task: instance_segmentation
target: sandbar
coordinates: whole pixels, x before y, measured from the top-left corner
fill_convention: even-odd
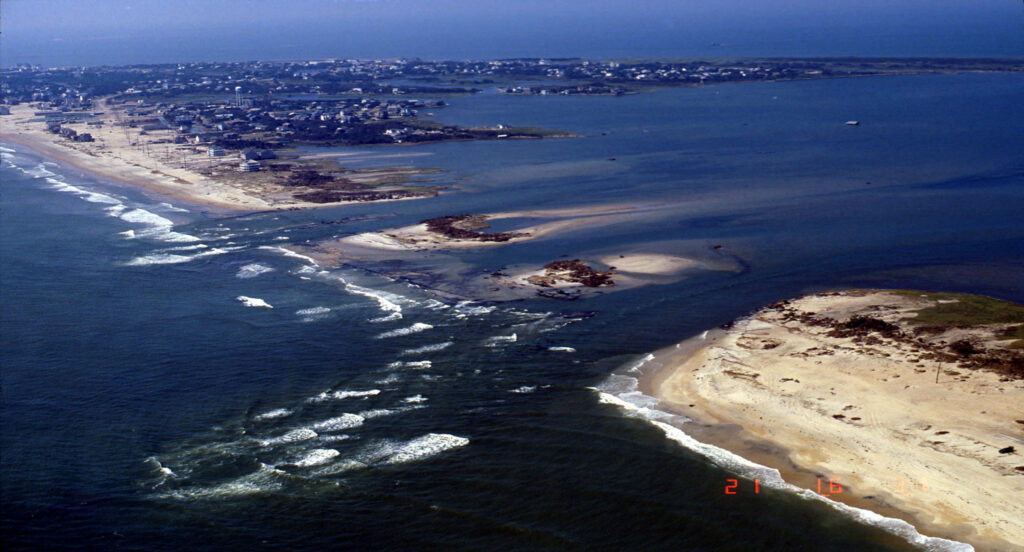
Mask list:
[[[321,243],[321,247],[335,247],[344,248],[348,246],[393,251],[434,251],[438,250],[492,247],[523,242],[561,233],[593,226],[600,226],[641,217],[648,212],[668,208],[663,205],[621,204],[568,208],[512,211],[464,216],[472,216],[477,223],[476,229],[487,228],[489,221],[514,218],[533,219],[557,219],[519,227],[506,232],[510,236],[500,240],[486,239],[487,233],[479,232],[477,238],[447,235],[432,229],[426,221],[413,225],[353,235],[337,240],[334,245]]]

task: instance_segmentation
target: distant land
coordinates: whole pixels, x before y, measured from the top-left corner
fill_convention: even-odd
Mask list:
[[[519,58],[484,61],[427,61],[416,59],[337,59],[283,62],[205,63],[51,68],[22,64],[2,69],[0,76],[0,137],[17,142],[84,169],[192,201],[231,209],[256,210],[310,207],[332,204],[434,197],[440,191],[427,176],[439,170],[404,167],[358,171],[345,169],[327,155],[303,153],[294,148],[396,144],[407,145],[443,141],[572,138],[572,131],[508,126],[498,123],[477,127],[446,126],[426,117],[445,106],[444,97],[481,93],[484,86],[501,93],[527,96],[626,95],[667,87],[893,75],[1024,71],[1024,59],[893,58],[659,59],[601,60]]]

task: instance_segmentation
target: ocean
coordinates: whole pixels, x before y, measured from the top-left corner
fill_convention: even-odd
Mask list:
[[[435,199],[244,215],[211,210],[104,181],[5,143],[0,171],[2,330],[2,528],[6,550],[744,550],[955,550],[956,543],[926,541],[893,520],[864,518],[780,488],[744,496],[724,495],[723,486],[737,471],[727,458],[666,434],[653,410],[627,416],[616,401],[642,406],[627,372],[649,352],[719,326],[770,302],[810,292],[844,287],[891,287],[973,292],[1024,303],[1024,112],[1024,74],[968,74],[847,79],[669,89],[625,97],[516,97],[493,93],[454,99],[435,116],[442,123],[534,125],[577,132],[581,138],[356,148],[352,167],[399,164],[443,168],[435,182],[455,187]],[[331,270],[281,248],[458,213],[630,203],[651,202],[672,206],[651,216],[488,250],[465,250],[400,261],[408,269],[456,272],[465,277],[514,264],[632,252],[707,255],[717,244],[734,262],[729,270],[697,271],[688,280],[568,301],[536,299],[497,304],[437,297],[424,285],[386,276],[395,263],[355,263]]]

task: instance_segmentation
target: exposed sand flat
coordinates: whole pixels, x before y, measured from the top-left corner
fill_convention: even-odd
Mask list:
[[[337,240],[335,247],[350,245],[366,248],[399,251],[426,251],[448,249],[491,247],[527,241],[559,233],[591,226],[597,226],[625,220],[666,206],[621,205],[559,209],[502,212],[476,216],[484,221],[514,218],[556,218],[560,219],[510,230],[517,235],[503,241],[491,241],[455,238],[430,230],[426,224],[419,224],[375,232],[359,234]]]
[[[664,353],[670,364],[649,383],[662,404],[705,425],[705,439],[748,457],[780,469],[795,484],[814,489],[816,474],[837,480],[845,490],[832,498],[881,512],[895,508],[927,534],[969,542],[982,550],[1021,550],[1024,543],[1024,381],[991,370],[964,368],[966,361],[946,352],[958,340],[968,338],[981,350],[1003,353],[1008,342],[997,334],[1008,324],[947,329],[938,333],[918,333],[905,320],[921,308],[937,304],[937,299],[882,291],[853,291],[810,296],[772,306],[741,322],[690,355],[671,360],[671,349]],[[897,331],[850,330],[842,325],[855,316],[866,316],[893,324]],[[714,430],[732,423],[743,428],[738,434]]]
[[[600,259],[602,263],[614,267],[617,271],[640,274],[652,274],[667,275],[700,265],[696,260],[680,257],[658,254],[631,254],[619,256],[608,256]]]
[[[110,106],[98,118],[103,125],[69,124],[63,125],[80,133],[87,132],[93,136],[95,142],[75,142],[49,132],[30,104],[11,105],[11,115],[0,117],[0,138],[23,145],[45,156],[100,176],[195,203],[234,210],[274,210],[334,206],[356,202],[342,201],[326,203],[304,201],[291,197],[296,190],[270,184],[265,173],[236,173],[233,165],[238,161],[224,158],[211,159],[204,154],[205,147],[197,149],[190,146],[172,144],[173,130],[151,131],[142,136],[137,128],[127,128],[118,124],[122,113]],[[396,168],[354,172],[349,179],[355,182],[373,184],[383,180],[389,182],[411,177],[424,171],[416,169]],[[214,164],[227,165],[226,173],[221,168],[221,177],[212,178],[195,169],[207,169]]]

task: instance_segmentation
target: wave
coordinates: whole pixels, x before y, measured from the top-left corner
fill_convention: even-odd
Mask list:
[[[404,356],[413,355],[444,350],[454,343],[450,341],[440,343],[427,345],[416,348],[403,351],[399,355]]]
[[[305,454],[305,455],[291,464],[297,467],[310,467],[322,465],[329,462],[340,455],[340,451],[333,449],[313,449]]]
[[[74,194],[80,197],[87,202],[114,205],[124,205],[121,200],[109,195],[91,191],[77,186],[72,185],[60,179],[48,176],[44,179],[51,184],[51,188],[57,191]],[[55,174],[43,169],[43,172],[56,176]]]
[[[275,251],[284,256],[301,259],[314,266],[319,266],[318,262],[309,256],[303,255],[279,246],[259,246],[258,249]]]
[[[253,417],[253,420],[261,421],[264,420],[275,419],[289,416],[294,413],[291,409],[283,408],[280,408],[272,410],[260,414]]]
[[[272,309],[274,307],[269,304],[262,299],[258,298],[254,298],[243,296],[239,296],[235,299],[243,303],[244,306],[248,307],[259,308],[259,307]]]
[[[316,438],[319,434],[315,431],[308,428],[300,428],[289,431],[278,437],[258,440],[259,444],[264,447],[282,444],[290,444],[305,441]]]
[[[309,430],[312,432],[329,432],[338,431],[355,428],[361,426],[366,419],[361,415],[345,413],[342,415],[319,421],[312,424],[303,429]]]
[[[45,163],[38,163],[36,166],[30,169],[19,168],[24,174],[38,178],[44,178],[48,177],[57,176],[57,174],[47,169]]]
[[[319,435],[317,440],[324,442],[336,442],[341,441],[348,440],[352,438],[350,435],[344,434],[333,434],[329,435]]]
[[[392,373],[385,377],[374,382],[379,385],[387,385],[399,382],[401,380],[401,376],[396,373]]]
[[[305,402],[314,404],[334,400],[342,400],[350,398],[364,398],[380,394],[380,390],[375,389],[363,391],[340,390],[329,392],[325,391],[313,397],[308,398]]]
[[[390,314],[384,317],[372,320],[370,322],[383,322],[395,320],[402,318],[402,307],[398,304],[406,298],[383,291],[371,289],[342,281],[344,282],[346,291],[350,293],[367,297],[376,301],[380,309],[385,312]]]
[[[117,215],[122,221],[145,226],[141,229],[136,229],[136,236],[150,238],[168,242],[192,242],[201,241],[198,237],[191,235],[173,231],[174,223],[168,219],[150,211],[139,208],[132,208]]]
[[[487,339],[484,343],[484,347],[496,347],[508,343],[514,343],[518,341],[518,337],[516,333],[509,335],[505,335],[493,336]]]
[[[236,278],[245,279],[254,278],[263,274],[274,271],[274,269],[257,263],[250,263],[239,268],[236,274]]]
[[[163,465],[155,456],[149,456],[144,462],[149,465],[153,466],[155,472],[162,478],[176,478],[177,476],[174,471]]]
[[[403,402],[408,403],[413,403],[413,404],[425,402],[429,399],[420,394],[418,394],[413,396],[407,397],[403,399]]]
[[[936,537],[928,537],[919,533],[914,526],[902,520],[883,516],[874,512],[833,501],[813,491],[801,488],[786,482],[778,470],[756,463],[725,449],[698,441],[677,427],[661,420],[672,420],[678,423],[680,416],[653,408],[659,401],[638,391],[636,385],[637,379],[621,375],[615,375],[599,387],[591,389],[597,392],[599,402],[617,407],[627,416],[641,419],[662,430],[667,438],[690,450],[700,454],[716,465],[747,478],[760,480],[761,484],[767,487],[792,493],[804,499],[821,502],[863,523],[878,527],[913,544],[934,552],[973,552],[974,548],[969,544]],[[617,394],[605,391],[612,388],[619,389]]]
[[[297,310],[295,314],[302,316],[307,316],[325,314],[331,312],[331,309],[326,307],[317,306],[315,307]]]
[[[564,346],[554,346],[548,347],[548,351],[559,352],[575,353],[576,349],[572,347]]]
[[[183,255],[172,253],[168,253],[165,251],[173,251],[176,249],[168,249],[153,253],[143,256],[134,258],[124,263],[124,266],[144,266],[170,264],[179,264],[189,262],[199,258],[204,257],[224,254],[241,248],[213,248],[197,247],[194,249],[205,249],[201,252],[193,255]]]
[[[498,307],[487,305],[479,305],[478,307],[474,301],[461,301],[451,308],[455,312],[454,317],[460,319],[464,319],[471,316],[481,316],[492,312]]]
[[[368,420],[372,418],[381,418],[385,416],[392,416],[396,414],[400,414],[404,412],[408,412],[427,408],[426,405],[415,405],[408,407],[402,407],[395,409],[377,409],[359,412],[359,416],[366,418]]]
[[[169,211],[176,212],[190,212],[188,209],[182,208],[166,202],[159,203],[162,208],[163,208]]]
[[[439,434],[431,433],[396,445],[383,457],[383,464],[400,464],[425,459],[455,448],[466,446],[470,443],[469,439],[449,434]]]
[[[537,390],[537,386],[522,386],[515,389],[510,390],[509,393],[526,394],[532,393]]]
[[[278,491],[283,487],[283,481],[281,477],[286,473],[268,465],[261,463],[259,469],[254,472],[235,479],[227,483],[205,487],[193,487],[168,491],[157,495],[160,498],[187,500],[227,499],[242,496]]]
[[[429,324],[416,322],[411,326],[382,333],[377,336],[378,339],[382,339],[403,336],[421,332],[433,328],[433,326]]]

